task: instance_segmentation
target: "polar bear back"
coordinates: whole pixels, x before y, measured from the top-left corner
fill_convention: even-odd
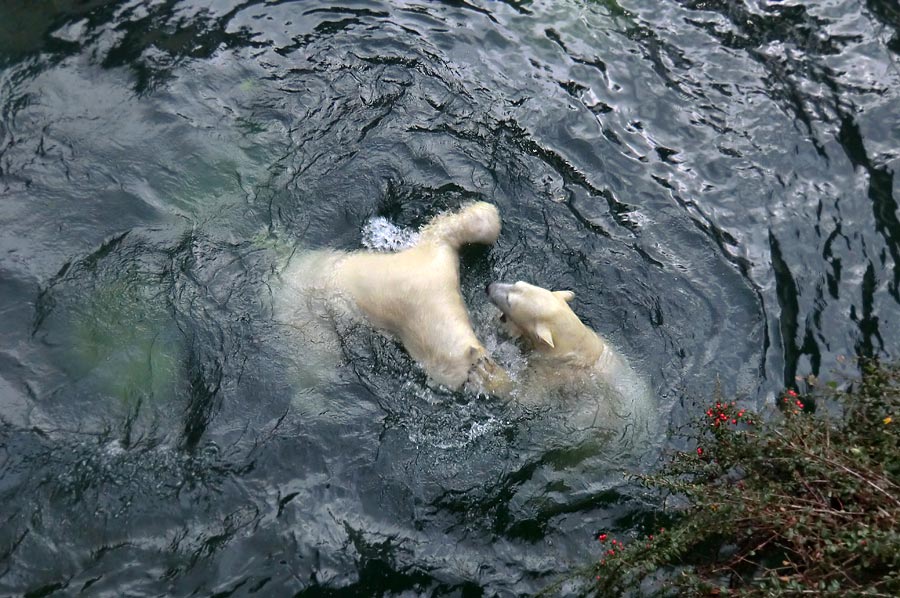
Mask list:
[[[414,246],[395,253],[365,251],[343,252],[325,250],[296,252],[282,274],[283,287],[276,294],[276,317],[303,336],[304,340],[323,345],[328,344],[329,326],[339,320],[363,319],[372,326],[400,340],[411,357],[422,366],[432,382],[457,390],[468,384],[487,392],[501,392],[507,387],[508,377],[496,364],[476,337],[460,291],[459,248],[468,243],[490,244],[498,239],[501,224],[497,208],[485,202],[474,202],[435,217],[421,230]],[[342,341],[332,325],[331,334],[337,346]]]

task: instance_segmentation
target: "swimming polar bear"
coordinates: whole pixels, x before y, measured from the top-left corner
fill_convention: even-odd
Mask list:
[[[527,366],[521,374],[520,386],[516,393],[521,402],[543,401],[551,394],[574,395],[579,401],[592,396],[599,401],[591,407],[594,418],[607,422],[618,420],[646,430],[651,423],[652,399],[648,385],[616,350],[602,337],[583,323],[569,306],[576,294],[568,290],[552,291],[521,281],[512,284],[493,281],[486,289],[490,301],[500,310],[507,329],[511,336],[521,339],[529,350]]]
[[[457,211],[437,216],[424,227],[412,247],[395,253],[319,251],[303,252],[290,263],[281,275],[284,285],[276,302],[278,316],[299,331],[313,344],[341,342],[320,327],[324,321],[336,319],[363,321],[399,339],[408,353],[425,371],[431,382],[455,390],[465,387],[475,391],[501,395],[509,392],[511,382],[507,374],[490,356],[475,334],[460,291],[459,250],[463,245],[473,243],[489,245],[496,241],[500,233],[500,218],[497,208],[485,202],[475,202],[464,206]]]

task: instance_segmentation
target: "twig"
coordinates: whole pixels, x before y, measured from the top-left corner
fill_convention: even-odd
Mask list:
[[[818,455],[800,447],[793,442],[788,440],[777,431],[773,432],[786,441],[792,447],[804,454],[814,459],[827,463],[844,471],[854,477],[866,483],[877,491],[881,493],[900,508],[900,501],[891,494],[861,474],[841,464],[820,455]],[[898,487],[886,479],[885,481],[892,487],[896,488]]]

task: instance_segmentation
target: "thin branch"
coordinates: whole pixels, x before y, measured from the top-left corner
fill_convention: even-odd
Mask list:
[[[793,442],[788,440],[781,434],[777,431],[773,432],[786,441],[788,445],[811,458],[827,463],[842,470],[870,486],[878,492],[888,498],[891,502],[900,507],[900,500],[876,484],[866,477],[842,464],[802,448]],[[900,488],[888,480],[884,480],[881,476],[872,475],[878,477],[883,481],[893,488]],[[874,472],[867,472],[871,474]]]

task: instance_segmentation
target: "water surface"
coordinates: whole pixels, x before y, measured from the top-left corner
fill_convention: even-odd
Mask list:
[[[662,430],[681,424],[717,387],[757,408],[808,375],[827,375],[844,358],[897,355],[900,270],[898,69],[900,14],[892,1],[627,0],[532,2],[76,2],[4,2],[0,18],[0,590],[26,595],[381,595],[480,596],[531,594],[599,555],[595,533],[638,534],[651,522],[648,500],[622,473],[652,468],[666,435],[637,459],[590,433],[571,434],[554,413],[433,391],[397,344],[365,329],[349,330],[341,363],[324,370],[272,318],[272,285],[287,255],[305,248],[356,249],[373,216],[412,230],[440,211],[477,198],[499,206],[505,226],[497,246],[463,255],[463,290],[480,334],[499,352],[508,352],[482,290],[489,280],[522,280],[576,291],[575,310],[613,342],[652,384]]]

